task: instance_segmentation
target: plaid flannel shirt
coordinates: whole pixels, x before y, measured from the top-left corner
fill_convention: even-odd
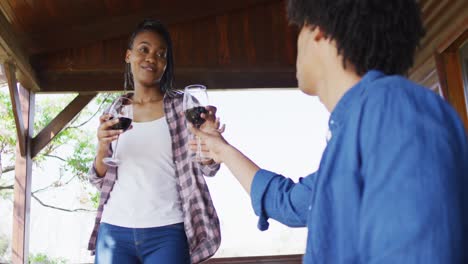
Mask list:
[[[183,109],[183,94],[179,92],[172,92],[166,94],[164,98],[164,109],[166,118],[169,128],[172,141],[173,159],[176,167],[177,189],[181,200],[185,230],[188,240],[190,250],[191,260],[193,264],[202,262],[212,256],[216,252],[220,245],[221,240],[219,220],[210,196],[208,188],[203,175],[210,176],[214,176],[221,166],[219,164],[203,165],[190,160],[188,145],[189,133],[185,123],[185,118],[182,113]],[[89,170],[89,181],[101,191],[100,200],[95,221],[95,225],[87,248],[94,254],[98,231],[104,207],[110,195],[117,177],[117,168],[109,167],[104,177],[98,177],[94,165]],[[108,155],[112,155],[112,151],[110,148]]]

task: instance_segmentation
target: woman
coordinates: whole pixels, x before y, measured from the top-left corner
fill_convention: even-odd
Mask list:
[[[90,182],[101,191],[100,202],[93,232],[90,240],[88,249],[96,253],[95,263],[198,263],[212,256],[220,246],[220,236],[219,221],[206,184],[202,174],[212,177],[219,169],[219,165],[211,161],[200,163],[190,161],[188,142],[189,135],[182,112],[183,94],[172,90],[173,74],[173,53],[171,39],[168,31],[163,24],[154,20],[144,20],[131,35],[125,58],[126,65],[125,85],[133,88],[135,93],[126,95],[132,99],[134,111],[133,128],[125,132],[109,129],[119,121],[107,115],[101,116],[97,136],[99,141],[95,160],[89,174]],[[111,156],[118,136],[119,140],[116,155],[121,161],[121,165],[114,167],[108,166],[102,162],[103,158]],[[214,107],[207,107],[210,113],[206,115],[206,126],[216,127]]]

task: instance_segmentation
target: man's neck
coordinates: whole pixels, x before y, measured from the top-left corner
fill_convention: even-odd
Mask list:
[[[338,102],[346,92],[359,82],[361,80],[362,76],[357,75],[353,69],[346,69],[346,70],[341,67],[329,67],[332,70],[326,71],[322,79],[318,85],[317,94],[321,101],[325,106],[329,112],[332,112]]]

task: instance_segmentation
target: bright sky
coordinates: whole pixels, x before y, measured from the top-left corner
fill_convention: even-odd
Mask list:
[[[326,143],[327,125],[329,114],[316,97],[306,96],[297,89],[208,91],[211,104],[218,106],[218,115],[226,126],[225,138],[263,168],[280,173],[296,181],[300,177],[308,175],[316,170]],[[254,214],[248,196],[226,167],[222,166],[220,172],[213,178],[207,178],[211,194],[221,222],[222,232],[222,245],[216,256],[221,257],[286,254],[302,254],[305,248],[306,228],[288,228],[270,219],[269,231],[261,232],[257,229],[257,218]],[[42,252],[52,256],[65,257],[73,263],[80,263],[93,261],[86,249],[89,235],[93,225],[94,213],[65,213],[43,207],[33,201],[31,211],[31,228],[30,253]],[[72,208],[81,207],[75,199],[87,191],[76,184],[43,196],[45,200],[51,201],[56,205]],[[58,166],[52,162],[41,168],[34,168],[33,190],[48,184],[58,176]],[[0,226],[11,226],[11,212],[5,216],[7,205],[0,203]],[[36,98],[41,101],[41,94]],[[98,124],[96,119],[92,125]]]

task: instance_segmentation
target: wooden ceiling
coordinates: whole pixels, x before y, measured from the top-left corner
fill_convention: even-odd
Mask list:
[[[439,77],[436,68],[435,54],[442,52],[447,46],[464,32],[468,27],[468,0],[419,0],[422,12],[422,17],[426,30],[426,34],[421,41],[420,46],[415,58],[414,67],[409,71],[409,78],[430,88],[439,84]]]
[[[17,78],[26,88],[38,92],[89,92],[122,90],[124,54],[128,37],[138,22],[147,17],[159,19],[168,25],[174,44],[176,80],[176,87],[181,88],[190,83],[203,83],[212,89],[279,87],[296,87],[295,66],[297,29],[287,24],[284,0],[84,0],[0,0],[0,60],[12,62],[16,67]],[[436,77],[431,60],[434,51],[451,31],[446,29],[465,23],[468,13],[466,0],[419,0],[423,11],[423,19],[428,31],[415,60],[415,66],[410,72],[410,77],[417,81]]]
[[[124,54],[129,34],[144,17],[158,18],[168,26],[174,42],[176,85],[179,89],[190,83],[204,83],[211,89],[269,87],[296,87],[295,72],[296,41],[297,31],[287,23],[285,11],[285,2],[281,0],[200,0],[196,1],[180,0],[78,0],[71,1],[54,0],[1,0],[0,7],[2,14],[0,21],[0,44],[3,48],[2,60],[13,60],[18,69],[17,76],[26,88],[39,92],[84,92],[121,90],[123,85]]]

